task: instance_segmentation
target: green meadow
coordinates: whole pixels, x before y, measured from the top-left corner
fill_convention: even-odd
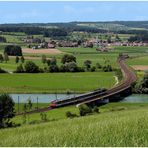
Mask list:
[[[110,72],[106,73],[102,72],[85,72],[81,73],[53,73],[31,74],[1,74],[0,77],[0,81],[1,83],[0,88],[0,92],[15,93],[54,93],[56,92],[61,93],[65,93],[68,91],[79,93],[85,92],[99,88],[109,88],[115,84],[114,72]]]
[[[139,147],[148,146],[148,136],[147,132],[148,124],[147,125],[148,119],[148,104],[130,103],[111,103],[100,108],[100,113],[86,116],[84,117],[78,117],[71,119],[66,119],[65,115],[65,111],[71,111],[74,113],[78,114],[78,108],[72,108],[68,107],[54,110],[47,113],[48,121],[44,123],[40,123],[32,125],[25,124],[20,127],[0,130],[0,146],[27,146],[31,147],[32,146],[36,147],[38,146],[47,147],[52,146],[56,147],[61,146],[65,147],[68,146],[74,147],[78,146],[89,147],[98,146],[96,147],[102,146],[106,146],[131,147],[129,146]],[[39,120],[40,116],[38,113],[38,119],[36,114],[32,115],[29,115],[28,120]],[[14,119],[18,122],[22,121],[21,117],[15,117],[18,119]]]

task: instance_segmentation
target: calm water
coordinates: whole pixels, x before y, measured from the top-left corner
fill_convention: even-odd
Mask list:
[[[18,102],[18,98],[19,98],[19,102],[22,103],[28,102],[26,101],[29,99],[31,99],[32,103],[36,103],[38,98],[38,102],[41,103],[48,103],[52,101],[52,100],[56,100],[56,99],[60,100],[68,98],[74,96],[74,94],[69,94],[71,95],[65,94],[10,94],[10,97],[11,95],[14,101],[15,102],[17,103]]]
[[[30,98],[32,102],[36,103],[37,102],[37,98],[38,98],[38,102],[41,103],[48,103],[53,100],[57,99],[61,99],[60,100],[68,98],[74,96],[74,94],[66,95],[68,94],[56,94],[58,95],[54,94],[10,94],[15,102],[17,103],[18,101],[18,96],[19,98],[20,103],[24,103],[28,101],[27,100]],[[130,103],[134,102],[141,103],[147,102],[148,104],[148,95],[140,94],[134,94],[132,95],[127,97],[123,100],[120,102],[132,102]]]
[[[129,102],[134,103],[132,102],[139,103],[148,103],[148,94],[134,94],[132,95],[127,97],[123,100],[120,102]]]

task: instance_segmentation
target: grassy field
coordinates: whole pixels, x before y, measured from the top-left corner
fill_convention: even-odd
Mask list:
[[[65,111],[70,110],[70,107],[55,110],[48,112],[49,122],[32,125],[27,124],[20,127],[9,129],[0,130],[0,146],[42,146],[85,146],[83,147],[90,146],[133,146],[148,146],[148,136],[147,132],[148,124],[147,125],[148,119],[148,104],[130,103],[113,103],[107,105],[100,108],[100,114],[91,115],[84,117],[80,117],[72,119],[65,119]],[[72,113],[78,113],[77,109],[71,108]],[[36,120],[36,118],[33,119]]]
[[[115,84],[114,77],[113,79],[114,73],[107,73],[99,71],[100,72],[90,73],[73,73],[66,74],[68,73],[60,74],[53,73],[45,74],[15,74],[11,75],[7,74],[1,74],[0,80],[1,82],[0,88],[0,92],[21,93],[50,93],[59,92],[63,93],[69,91],[67,90],[76,91],[77,93],[89,91],[95,89],[99,87],[104,87],[109,88]],[[132,56],[143,54],[147,54],[148,48],[148,47],[113,47],[114,50],[112,50],[109,52],[105,53],[97,52],[95,48],[58,48],[65,53],[73,54],[75,55],[77,59],[77,64],[82,67],[85,60],[90,60],[92,61],[92,65],[96,65],[96,63],[100,63],[101,65],[105,65],[105,61],[106,61],[114,67],[112,68],[117,68],[118,66],[117,62],[116,61],[119,54],[123,52],[128,54]],[[11,61],[0,63],[0,67],[10,72],[14,71],[18,65],[18,64],[15,63],[15,58],[10,58],[10,60]],[[147,55],[143,57],[141,57],[133,59],[130,59],[126,62],[130,65],[147,65],[148,61]],[[41,55],[33,55],[38,58],[36,59],[31,59],[38,65],[42,68],[45,66],[41,61]],[[54,55],[57,59],[58,66],[59,64],[60,66],[63,54],[59,54],[61,55]],[[46,56],[49,58],[53,57],[53,55],[48,55]],[[24,56],[32,56],[31,54],[28,54]],[[26,61],[28,61],[27,58]]]
[[[127,63],[130,65],[148,65],[148,56],[145,56],[136,58],[132,59],[129,59]]]
[[[89,91],[94,89],[103,87],[108,88],[114,85],[115,83],[114,72],[110,72],[106,73],[102,72],[92,72],[94,73],[88,72],[84,72],[86,73],[55,73],[31,74],[1,74],[0,81],[1,83],[0,88],[0,92],[19,93],[54,93],[56,92],[61,93],[65,93],[68,91],[74,91],[77,93]]]

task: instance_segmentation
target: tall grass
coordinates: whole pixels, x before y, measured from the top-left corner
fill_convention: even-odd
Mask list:
[[[128,111],[124,110],[125,111],[108,112],[100,114],[92,115],[90,116],[72,119],[68,119],[35,125],[28,125],[17,128],[0,130],[0,146],[148,146],[148,112],[147,108],[142,108],[144,109],[140,109]]]

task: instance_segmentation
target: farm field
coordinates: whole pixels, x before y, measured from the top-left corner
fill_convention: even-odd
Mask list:
[[[142,57],[138,57],[133,59],[129,59],[127,63],[130,65],[148,65],[148,56],[144,56]]]
[[[100,114],[91,115],[84,117],[80,117],[72,119],[65,119],[65,111],[71,111],[76,114],[78,113],[77,108],[69,107],[58,109],[52,111],[47,113],[49,121],[45,123],[43,123],[32,125],[27,124],[20,127],[8,129],[4,129],[0,131],[0,137],[1,135],[0,144],[2,146],[85,146],[83,147],[90,146],[148,146],[148,138],[146,130],[148,128],[147,124],[148,120],[148,104],[136,103],[112,103],[107,105],[100,107]],[[35,121],[37,118],[33,115],[30,115],[29,119],[33,120],[33,116]],[[18,121],[20,119],[14,119]],[[19,116],[15,118],[20,118]]]
[[[33,74],[1,74],[0,81],[1,83],[0,88],[0,92],[15,93],[54,93],[56,92],[61,93],[65,93],[68,91],[73,91],[77,93],[80,93],[85,92],[99,88],[109,88],[115,84],[114,72],[110,72],[106,73],[102,72],[92,72],[94,73],[88,72],[84,72],[86,73],[53,73]]]

